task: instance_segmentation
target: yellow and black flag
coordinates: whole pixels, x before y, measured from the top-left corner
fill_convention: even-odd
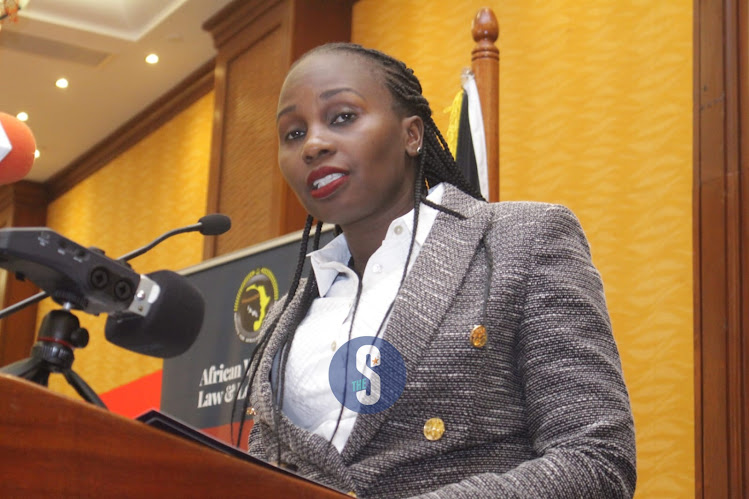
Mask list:
[[[462,88],[453,101],[452,105],[447,110],[450,114],[450,120],[447,132],[446,139],[459,167],[468,181],[479,190],[485,199],[489,199],[489,189],[486,144],[480,100],[474,77],[470,70],[465,70],[462,76]]]

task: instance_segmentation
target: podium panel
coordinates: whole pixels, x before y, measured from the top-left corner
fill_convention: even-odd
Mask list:
[[[251,498],[282,497],[309,498],[340,498],[346,495],[272,467],[260,461],[246,462],[79,401],[71,399],[24,380],[0,374],[0,392],[4,396],[0,413],[0,496],[5,497],[223,497],[239,496]]]

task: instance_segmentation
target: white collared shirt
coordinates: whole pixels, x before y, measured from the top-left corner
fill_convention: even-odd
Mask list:
[[[290,350],[286,368],[283,411],[293,423],[328,440],[333,434],[341,407],[329,384],[329,366],[336,351],[349,340],[349,333],[359,282],[358,276],[347,264],[351,256],[343,233],[326,246],[309,254],[317,282],[320,297],[314,300],[306,316],[299,325]],[[362,279],[362,290],[350,339],[366,336],[382,336],[387,319],[386,315],[397,294],[410,243],[413,226],[413,210],[391,222],[382,244],[368,260]],[[427,237],[438,214],[437,210],[422,204],[419,211],[419,221],[409,267],[409,272]],[[332,444],[341,452],[353,428],[357,414],[345,407]],[[437,204],[441,203],[444,187],[442,183],[430,189],[427,199]]]

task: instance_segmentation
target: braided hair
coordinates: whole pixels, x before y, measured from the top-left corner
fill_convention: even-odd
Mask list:
[[[382,52],[351,43],[330,43],[318,47],[306,53],[292,65],[292,69],[308,56],[322,53],[339,52],[353,54],[369,62],[376,73],[381,76],[393,99],[395,111],[402,116],[419,116],[425,125],[422,146],[419,154],[413,189],[414,213],[412,236],[400,283],[404,282],[412,253],[417,230],[420,207],[422,203],[452,216],[463,219],[463,215],[443,206],[434,203],[427,199],[427,186],[446,182],[477,199],[483,199],[479,189],[468,182],[456,164],[445,140],[434,122],[428,100],[423,96],[421,84],[413,71],[402,62]],[[285,312],[298,290],[308,249],[311,230],[314,220],[312,216],[308,215],[301,241],[296,270],[289,290],[280,312],[268,326],[254,352],[243,379],[248,389],[238,415],[236,401],[232,419],[239,415],[240,421],[237,443],[239,447],[250,398],[250,390],[269,339],[274,333],[280,318]],[[290,323],[291,332],[284,341],[279,351],[278,382],[274,388],[273,406],[274,424],[277,429],[282,408],[286,362],[296,330],[318,294],[314,273],[310,268],[300,299],[300,304]],[[318,221],[313,242],[313,250],[318,250],[322,223]],[[276,462],[281,463],[280,444],[276,448]],[[336,235],[342,231],[336,226]]]

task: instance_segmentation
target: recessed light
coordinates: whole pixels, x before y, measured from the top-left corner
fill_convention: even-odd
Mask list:
[[[23,112],[20,112],[16,115],[17,119],[24,122],[28,120],[29,117],[27,113],[22,111]]]
[[[55,83],[57,87],[63,89],[68,87],[68,80],[64,78],[60,78]]]
[[[34,156],[36,160],[37,157],[38,159],[40,155],[40,151],[37,149],[35,149],[35,151]]]
[[[145,59],[145,61],[149,64],[155,64],[159,62],[159,58],[157,54],[151,53]]]

